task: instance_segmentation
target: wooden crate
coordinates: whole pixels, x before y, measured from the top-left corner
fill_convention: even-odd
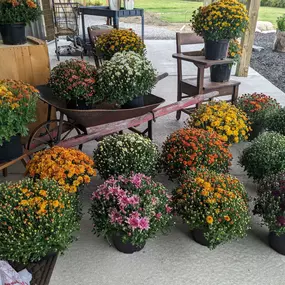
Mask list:
[[[47,84],[50,74],[50,64],[48,50],[46,42],[33,37],[28,37],[27,43],[22,45],[4,45],[0,40],[0,79],[11,79],[20,80],[28,83],[35,86],[43,84]],[[30,133],[42,122],[46,121],[47,117],[47,105],[40,101],[39,100],[37,108],[37,117],[36,122],[29,125]]]

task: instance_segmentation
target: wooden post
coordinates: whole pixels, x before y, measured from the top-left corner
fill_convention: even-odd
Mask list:
[[[242,56],[236,70],[236,76],[247,77],[249,69],[252,52],[252,48],[254,43],[255,31],[258,17],[258,13],[260,5],[261,0],[248,0],[247,4],[247,8],[249,16],[249,26],[247,30],[244,34],[242,38],[241,44],[242,50]]]
[[[212,0],[204,0],[204,6],[206,6],[212,3],[214,1]]]

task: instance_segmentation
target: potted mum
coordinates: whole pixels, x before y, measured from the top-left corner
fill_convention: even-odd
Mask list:
[[[191,22],[194,30],[197,34],[203,37],[205,41],[205,58],[211,60],[218,60],[226,58],[228,48],[229,40],[239,38],[246,30],[249,20],[245,6],[237,0],[220,0],[205,7],[201,7],[194,11]]]
[[[247,195],[243,185],[234,177],[228,174],[219,174],[215,172],[204,169],[204,170],[199,169],[184,176],[179,185],[173,192],[173,205],[174,209],[177,213],[189,227],[192,232],[195,241],[202,245],[207,246],[211,249],[222,243],[235,239],[244,237],[249,227],[250,218],[248,208]]]
[[[239,62],[241,55],[241,47],[240,43],[236,40],[230,40],[229,45],[228,52],[228,56],[226,57],[233,59],[234,63],[230,64],[214,65],[210,67],[211,81],[214,82],[228,82],[230,78],[232,68],[233,64],[235,64]]]
[[[285,169],[285,137],[279,133],[271,132],[267,132],[262,134],[252,141],[252,142],[248,147],[244,149],[239,159],[239,163],[243,166],[248,176],[253,178],[257,183],[263,180],[266,176],[276,174],[281,171]]]
[[[269,229],[269,237],[268,235],[269,244],[274,250],[283,255],[285,255],[285,172],[283,171],[277,174],[267,177],[263,182],[259,190],[259,194],[255,201],[255,206],[253,212],[255,215],[259,215],[262,219],[262,225],[266,225]]]
[[[278,116],[273,117],[280,107],[280,104],[276,100],[269,96],[262,93],[254,93],[252,94],[244,94],[238,98],[237,103],[237,107],[246,113],[251,123],[251,128],[252,130],[249,135],[249,139],[251,140],[255,138],[262,132],[264,128],[268,127],[269,130],[276,131],[280,130],[280,126],[279,122],[283,123],[283,117],[278,120]],[[272,126],[276,125],[276,129]],[[268,126],[271,124],[272,128]],[[272,122],[272,124],[268,122]],[[275,123],[277,119],[276,124]]]
[[[94,104],[98,104],[103,101],[103,97],[100,97],[96,90],[95,86],[96,80],[96,74],[97,74],[95,66],[80,60],[71,59],[66,61],[62,62],[58,65],[52,69],[51,74],[49,81],[49,85],[52,90],[54,95],[62,99],[66,99],[67,108],[74,109],[91,109]]]
[[[4,44],[11,45],[15,45],[22,44],[26,43],[25,26],[31,22],[35,21],[39,18],[41,14],[41,10],[39,6],[35,0],[2,0],[0,3],[0,31]]]
[[[207,104],[203,104],[197,109],[195,111],[190,117],[187,123],[189,127],[202,128],[206,130],[214,131],[218,133],[223,141],[229,144],[236,143],[248,139],[248,134],[251,129],[248,124],[250,124],[246,115],[243,111],[239,109],[235,106],[224,101],[220,101],[216,102],[211,102]]]
[[[120,251],[124,253],[133,253],[141,250],[144,246],[148,238],[155,237],[158,231],[165,232],[170,225],[172,217],[170,204],[172,198],[166,194],[166,190],[164,186],[151,180],[151,178],[141,174],[133,174],[129,177],[125,176],[120,176],[117,178],[112,177],[97,188],[97,189],[92,195],[92,202],[90,212],[94,225],[93,230],[95,234],[102,235],[106,238],[112,238],[115,247]]]
[[[146,53],[146,49],[145,45],[142,40],[133,30],[118,29],[114,29],[109,33],[101,34],[96,41],[96,51],[98,54],[102,54],[102,57],[107,60],[111,59],[114,54],[118,52],[128,51],[132,51],[141,55],[143,55]]]
[[[285,135],[285,109],[284,107],[277,109],[277,106],[274,110],[274,112],[270,113],[270,114],[266,119],[265,123],[266,129],[270,131],[274,131],[279,133],[283,135]],[[279,108],[279,103],[278,106]]]
[[[168,136],[162,147],[162,161],[164,170],[171,180],[181,177],[181,175],[198,167],[203,167],[220,172],[227,172],[230,165],[230,161],[232,157],[227,145],[225,144],[215,132],[207,131],[202,129],[186,128],[177,131]]]
[[[94,152],[94,160],[99,173],[102,178],[106,179],[112,176],[124,175],[129,176],[132,172],[137,173],[142,173],[148,176],[155,176],[158,171],[159,161],[159,156],[160,156],[157,145],[153,143],[150,139],[136,133],[115,135],[105,137],[98,145]]]
[[[74,231],[78,230],[79,226],[72,203],[72,197],[61,188],[56,181],[47,179],[35,181],[31,179],[26,179],[21,181],[4,183],[0,184],[0,214],[1,218],[0,229],[0,259],[7,260],[16,271],[26,268],[32,275],[31,285],[48,285],[58,254],[65,250],[74,239],[73,235]]]
[[[71,148],[66,148],[55,146],[55,147],[41,151],[37,152],[29,162],[26,167],[26,174],[35,179],[44,179],[48,178],[56,180],[68,193],[76,193],[80,187],[89,183],[90,183],[90,177],[95,176],[96,172],[94,168],[94,163],[92,159],[84,153],[78,150]]]
[[[105,102],[113,104],[115,103],[123,108],[131,108],[142,107],[144,104],[144,98],[151,90],[155,86],[156,80],[156,72],[150,61],[143,56],[132,51],[127,52],[123,51],[115,54],[109,61],[105,61],[102,66],[98,71],[97,87],[97,91],[100,97],[105,97]]]
[[[1,120],[0,127],[0,163],[6,162],[14,159],[22,155],[21,135],[24,136],[28,134],[28,123],[35,121],[36,117],[36,106],[39,95],[39,92],[32,86],[23,82],[14,80],[0,80],[0,116]]]

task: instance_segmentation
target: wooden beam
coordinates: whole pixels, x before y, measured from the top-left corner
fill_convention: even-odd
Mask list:
[[[254,42],[255,33],[258,16],[259,9],[261,0],[248,0],[247,4],[247,8],[249,16],[249,27],[242,38],[241,44],[242,48],[242,56],[236,70],[236,76],[247,77],[248,75],[249,67],[252,54],[252,49]]]

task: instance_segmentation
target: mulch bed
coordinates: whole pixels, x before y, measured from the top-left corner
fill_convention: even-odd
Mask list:
[[[266,33],[268,34],[260,33],[256,33],[255,38],[255,45],[260,46],[264,48],[264,50],[260,52],[253,52],[250,66],[266,78],[272,83],[284,92],[285,92],[285,53],[279,53],[272,50],[275,37],[275,33]]]

